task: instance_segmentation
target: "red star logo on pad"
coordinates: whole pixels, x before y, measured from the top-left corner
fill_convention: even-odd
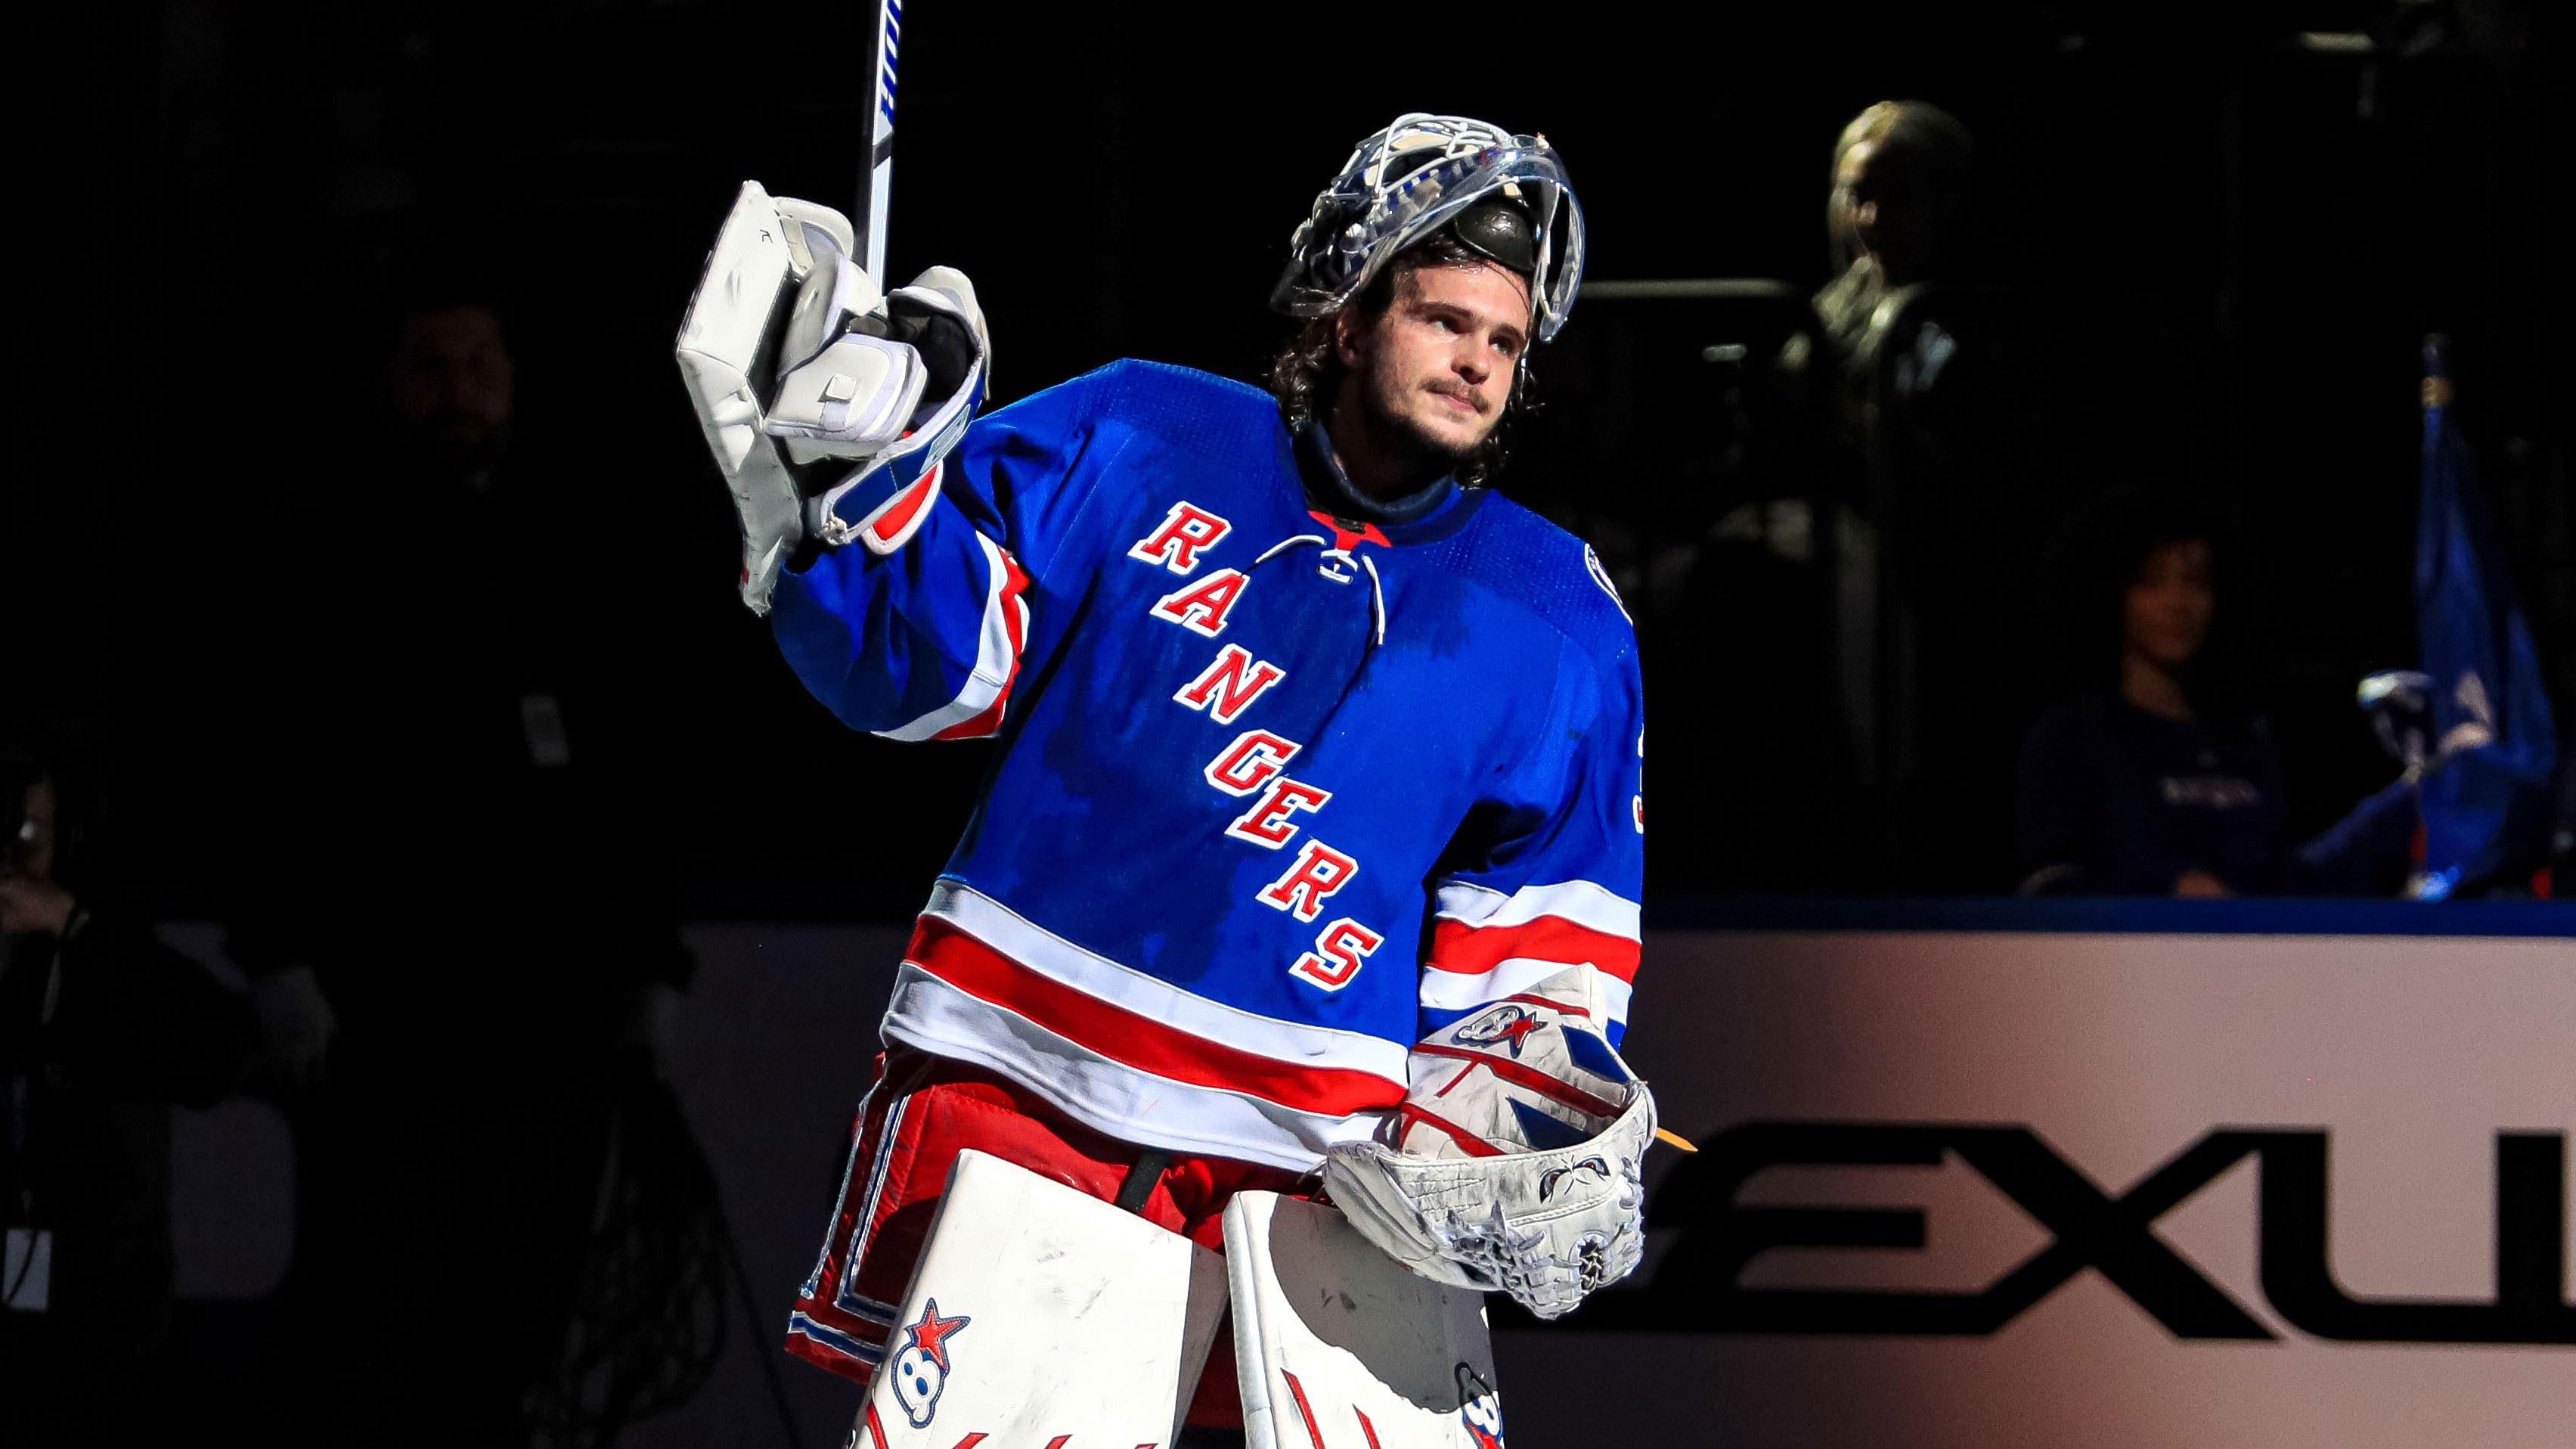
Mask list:
[[[1522,1055],[1528,1037],[1545,1026],[1545,1021],[1527,1008],[1515,1005],[1503,1005],[1485,1017],[1461,1026],[1453,1039],[1457,1044],[1489,1047],[1499,1044],[1507,1047],[1511,1056],[1516,1059]]]
[[[1493,1040],[1508,1045],[1512,1055],[1516,1058],[1521,1055],[1526,1038],[1545,1024],[1533,1014],[1522,1016],[1494,1030]]]
[[[918,1348],[945,1372],[950,1368],[944,1339],[968,1325],[971,1320],[966,1316],[943,1318],[938,1315],[936,1301],[934,1297],[926,1301],[924,1317],[919,1322],[906,1326],[907,1349]]]

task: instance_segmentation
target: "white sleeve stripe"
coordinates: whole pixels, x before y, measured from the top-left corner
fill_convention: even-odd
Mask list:
[[[1569,968],[1569,963],[1516,957],[1499,963],[1484,973],[1469,975],[1432,971],[1423,974],[1419,998],[1422,1006],[1442,1010],[1469,1010],[1527,990]],[[1596,968],[1592,974],[1603,1004],[1613,1021],[1626,1022],[1633,993],[1632,985]]]
[[[1016,660],[1011,641],[1011,609],[1018,599],[1005,593],[1010,567],[998,546],[978,532],[977,541],[983,551],[988,572],[988,588],[976,663],[961,691],[950,702],[900,727],[875,732],[883,737],[903,741],[924,741],[989,709],[1011,679]]]
[[[1605,934],[1639,940],[1641,933],[1641,907],[1593,882],[1579,879],[1552,884],[1528,886],[1508,895],[1487,887],[1455,881],[1442,885],[1437,892],[1436,915],[1476,927],[1523,925],[1542,916],[1553,916]]]

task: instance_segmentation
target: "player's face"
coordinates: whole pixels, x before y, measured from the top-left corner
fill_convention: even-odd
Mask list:
[[[1428,266],[1399,277],[1390,305],[1375,320],[1348,328],[1340,339],[1341,359],[1361,385],[1361,398],[1381,430],[1400,433],[1425,452],[1450,462],[1465,458],[1487,438],[1501,419],[1526,340],[1531,298],[1524,278],[1498,265],[1487,263],[1470,266]]]
[[[2205,540],[2186,540],[2160,545],[2150,553],[2125,593],[2123,615],[2124,647],[2169,671],[2188,665],[2199,653],[2208,636],[2215,609],[2211,547]]]

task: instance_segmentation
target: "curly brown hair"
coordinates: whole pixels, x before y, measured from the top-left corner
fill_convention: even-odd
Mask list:
[[[1291,427],[1317,418],[1328,410],[1346,372],[1334,343],[1338,312],[1307,319],[1284,340],[1268,368],[1266,382]],[[1399,253],[1344,310],[1370,321],[1386,312],[1402,279],[1426,267],[1489,265],[1490,260],[1443,229]],[[1490,434],[1453,470],[1459,482],[1468,487],[1488,486],[1505,464],[1514,425],[1533,405],[1529,362],[1525,356],[1520,362],[1505,407]]]

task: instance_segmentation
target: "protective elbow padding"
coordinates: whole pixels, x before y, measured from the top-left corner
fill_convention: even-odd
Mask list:
[[[927,517],[938,490],[944,458],[962,438],[987,396],[990,342],[970,281],[954,269],[936,266],[884,299],[882,345],[902,348],[922,371],[921,384],[911,392],[914,402],[898,436],[813,500],[811,525],[814,536],[836,546],[855,540],[879,555],[890,554],[909,540]],[[818,363],[836,356],[828,348]]]
[[[853,331],[831,341],[805,363],[783,375],[768,415],[768,432],[784,441],[791,461],[802,464],[829,458],[873,458],[901,439],[920,402],[929,378],[917,352],[908,345]]]
[[[817,256],[817,264],[805,278],[778,347],[779,381],[766,412],[766,432],[782,441],[790,461],[801,466],[826,459],[866,460],[900,439],[918,407],[930,375],[917,352],[906,343],[887,339],[882,294],[865,272],[839,252]]]

